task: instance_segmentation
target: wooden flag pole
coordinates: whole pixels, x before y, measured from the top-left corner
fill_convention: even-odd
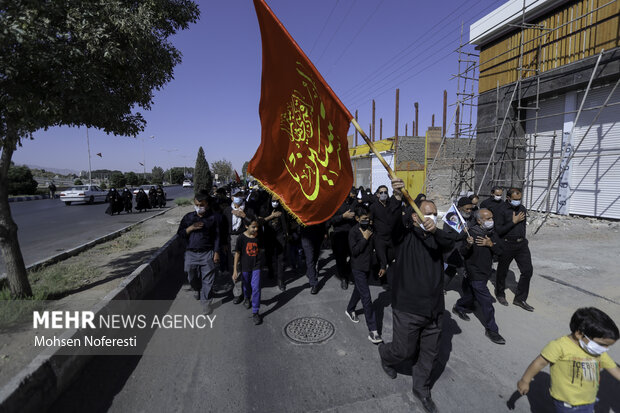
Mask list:
[[[354,118],[351,121],[354,126],[368,145],[370,149],[375,155],[384,167],[392,180],[398,178],[395,173],[392,169],[377,150],[371,141]],[[402,193],[404,197],[407,201],[412,207],[422,222],[425,220],[424,215],[416,205],[414,201],[408,193],[406,189],[402,188]]]

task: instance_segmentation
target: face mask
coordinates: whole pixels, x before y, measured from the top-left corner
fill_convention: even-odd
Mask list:
[[[512,206],[517,207],[521,205],[521,200],[511,200],[510,202]]]
[[[500,196],[496,196],[496,195],[492,198],[496,201],[501,201],[502,197]]]
[[[595,342],[584,335],[585,338],[588,338],[589,342],[587,344],[581,339],[579,339],[580,347],[581,345],[582,349],[592,355],[599,356],[608,351],[608,347],[605,347]]]
[[[388,197],[388,194],[379,194],[379,199],[382,201],[386,201]]]
[[[243,202],[243,198],[239,197],[234,197],[233,200],[234,204],[239,205],[241,205]]]
[[[424,215],[424,218],[431,218],[435,224],[436,226],[437,220],[437,215]],[[424,228],[423,224],[420,224],[420,225],[426,232],[426,228]]]
[[[462,217],[466,219],[467,219],[471,217],[471,212],[465,213],[467,212],[461,212]]]
[[[483,227],[489,230],[493,228],[494,226],[494,221],[492,220],[488,221],[484,221],[483,223]]]
[[[203,207],[194,206],[196,213],[201,215],[205,213],[206,209],[207,208]]]
[[[369,229],[368,228],[370,224],[370,221],[368,220],[364,220],[360,221],[360,228],[363,230]]]
[[[277,202],[271,202],[272,207],[275,208],[280,204]]]

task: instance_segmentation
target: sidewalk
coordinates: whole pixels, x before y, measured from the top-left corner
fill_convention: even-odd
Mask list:
[[[118,412],[146,411],[257,412],[420,412],[421,407],[411,394],[411,376],[405,372],[392,381],[381,370],[376,347],[368,341],[363,314],[358,308],[360,324],[351,324],[344,311],[352,290],[343,291],[333,276],[334,264],[324,250],[322,275],[326,283],[317,296],[310,295],[306,277],[297,278],[282,295],[272,281],[263,289],[261,313],[265,315],[263,325],[253,326],[250,311],[225,300],[217,305],[213,330],[182,331],[172,339],[158,331],[152,337],[145,355],[133,357],[98,357],[90,364],[72,387],[54,406],[54,411],[67,411],[88,405],[95,410]],[[610,238],[593,238],[588,228],[559,237],[564,229],[552,226],[530,242],[535,268],[529,302],[537,311],[529,313],[517,307],[496,305],[496,319],[507,344],[501,347],[489,341],[480,322],[474,317],[468,322],[454,319],[449,311],[459,296],[457,279],[452,282],[447,293],[440,361],[437,365],[433,396],[441,412],[508,412],[510,406],[516,412],[552,412],[548,391],[549,374],[547,369],[537,376],[527,397],[515,398],[516,383],[531,360],[535,358],[546,343],[569,332],[568,323],[573,311],[581,306],[597,306],[620,322],[620,293],[614,267],[608,265],[612,257],[604,256],[610,245],[620,245],[618,233],[610,232]],[[319,344],[295,344],[285,335],[285,325],[300,317],[320,317],[332,323],[335,329],[332,337]],[[159,299],[173,299],[171,310],[192,314],[199,312],[199,305],[182,282],[183,274],[171,274],[170,285],[161,285]],[[603,372],[597,412],[619,412],[620,384]],[[371,292],[380,316],[384,340],[391,341],[392,319],[388,296],[379,286],[372,286]],[[546,276],[600,295],[604,299],[540,276]],[[620,361],[620,344],[610,350],[611,357]],[[589,239],[588,250],[583,250],[583,238]],[[509,288],[515,288],[514,280],[509,276]],[[513,294],[507,291],[508,300],[512,301]],[[558,247],[567,247],[561,254]]]

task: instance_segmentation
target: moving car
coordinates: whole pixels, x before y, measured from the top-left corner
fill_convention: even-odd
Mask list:
[[[184,180],[182,186],[184,188],[189,188],[193,187],[193,185],[192,181],[188,180]]]
[[[68,206],[73,202],[84,202],[90,204],[97,202],[104,202],[108,191],[102,190],[99,186],[93,185],[80,185],[78,186],[74,186],[65,190],[60,193],[60,200]]]
[[[157,189],[157,185],[149,184],[144,184],[146,185],[142,185],[133,189],[133,191],[132,191],[134,196],[138,193],[139,189],[143,189],[146,194],[148,195],[150,189],[153,187],[156,189]]]

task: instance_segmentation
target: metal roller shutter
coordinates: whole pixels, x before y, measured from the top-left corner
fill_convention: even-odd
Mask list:
[[[618,106],[612,106],[604,109],[586,136],[571,162],[571,197],[569,213],[574,214],[620,219],[620,110]],[[573,138],[573,145],[576,146],[585,134],[599,110],[595,109],[582,112],[576,126]],[[588,108],[602,105],[607,98],[612,89],[612,85],[607,85],[590,91],[583,108]],[[610,99],[609,103],[620,102],[620,87]],[[584,97],[581,91],[578,95],[578,103]]]
[[[526,181],[524,199],[526,208],[535,210],[557,212],[557,183],[551,190],[547,201],[547,190],[551,182],[553,182],[558,173],[560,161],[562,138],[564,103],[564,95],[553,97],[539,101],[538,121],[537,126],[534,118],[537,112],[528,109],[525,130],[528,143],[526,163]]]

